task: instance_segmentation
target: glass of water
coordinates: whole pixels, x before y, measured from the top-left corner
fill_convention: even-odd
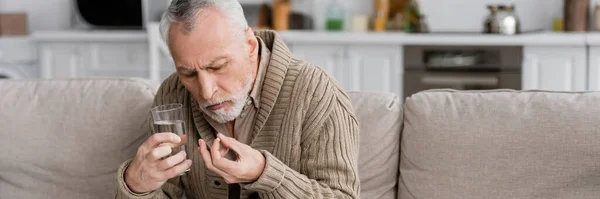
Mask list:
[[[151,109],[152,127],[153,133],[173,133],[177,135],[181,138],[181,142],[179,144],[165,143],[164,144],[171,146],[172,150],[171,156],[176,154],[185,149],[185,144],[187,141],[187,135],[185,131],[185,124],[183,115],[182,104],[176,103],[174,104],[167,104],[154,107]],[[190,170],[188,169],[186,172]]]

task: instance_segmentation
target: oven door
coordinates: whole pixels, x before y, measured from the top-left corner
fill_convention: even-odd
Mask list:
[[[505,89],[510,89],[519,90],[521,87],[521,74],[514,72],[443,72],[421,71],[406,71],[404,75],[404,97],[407,97],[418,92],[431,89],[444,89],[467,90],[482,90]]]

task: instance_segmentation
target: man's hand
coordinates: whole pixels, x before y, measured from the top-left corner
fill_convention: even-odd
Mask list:
[[[187,140],[182,141],[180,137],[173,133],[155,133],[139,147],[136,155],[127,169],[126,169],[124,178],[125,182],[131,191],[138,193],[144,193],[152,191],[162,186],[167,180],[176,176],[188,169],[191,165],[191,160],[186,160],[186,155],[185,150],[167,158],[163,158],[171,155],[172,150],[170,146],[179,145]]]
[[[198,140],[199,144],[198,150],[201,154],[208,169],[222,176],[228,184],[239,183],[247,183],[256,181],[263,171],[265,166],[265,157],[258,151],[232,138],[227,137],[219,133],[216,138],[211,147],[211,152],[208,151],[208,147],[205,141],[201,139]],[[224,157],[231,148],[238,156],[235,162]]]

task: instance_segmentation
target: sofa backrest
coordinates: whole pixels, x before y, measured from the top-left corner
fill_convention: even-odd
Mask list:
[[[104,78],[98,79],[44,80],[0,80],[0,187],[0,198],[65,198],[69,199],[112,198],[114,193],[116,178],[116,170],[121,163],[134,156],[140,144],[147,139],[149,126],[147,119],[149,110],[156,91],[156,85],[140,79]],[[398,173],[400,132],[402,124],[402,105],[397,95],[389,93],[349,92],[360,127],[359,173],[361,182],[361,198],[372,198],[391,199],[396,198]]]
[[[135,79],[94,79],[90,80],[34,80],[28,81],[0,80],[0,198],[65,198],[70,199],[103,198],[114,198],[114,193],[117,168],[121,163],[135,155],[138,147],[146,138],[149,127],[147,122],[148,112],[156,90],[154,86],[144,81]]]
[[[404,108],[404,123],[401,146],[399,190],[399,198],[405,199],[412,198],[598,198],[600,194],[600,92],[568,93],[539,91],[535,92],[521,92],[508,90],[478,91],[433,90],[415,94],[406,100]]]
[[[400,134],[402,122],[401,102],[396,94],[389,93],[349,92],[350,97],[360,126],[359,162],[359,176],[361,184],[361,198],[369,199],[373,198],[382,199],[396,199],[397,191],[398,167]]]

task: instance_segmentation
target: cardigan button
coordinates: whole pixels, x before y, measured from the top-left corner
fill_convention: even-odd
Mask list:
[[[214,183],[215,185],[220,186],[221,184],[222,183],[218,181],[214,181]]]

